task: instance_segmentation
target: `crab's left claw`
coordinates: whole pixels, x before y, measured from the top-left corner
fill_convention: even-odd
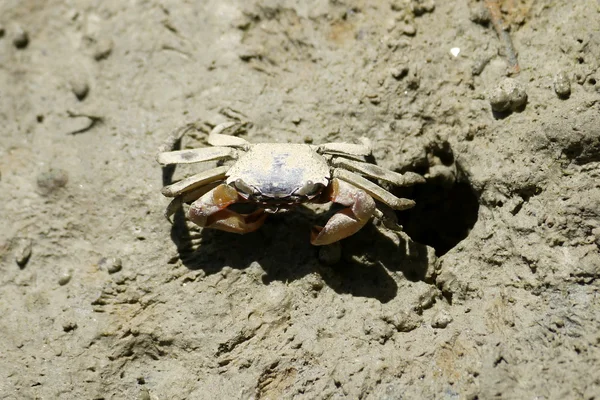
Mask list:
[[[242,200],[236,190],[230,186],[225,184],[220,184],[192,203],[188,212],[188,216],[190,220],[201,227],[211,228],[240,234],[252,232],[261,227],[267,216],[264,211],[260,209],[250,214],[240,214],[226,208],[227,207]]]
[[[343,205],[347,207],[333,215],[328,221],[324,227],[314,226],[311,234],[311,243],[318,246],[331,244],[354,234],[362,228],[371,218],[376,208],[373,198],[363,190],[334,177],[329,186],[326,195],[329,200]]]

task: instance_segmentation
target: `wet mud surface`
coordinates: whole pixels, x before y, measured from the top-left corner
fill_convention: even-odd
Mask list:
[[[492,399],[594,399],[600,397],[600,133],[600,4],[595,1],[296,1],[28,1],[6,0],[0,6],[0,399],[343,399]],[[311,143],[356,142],[364,135],[373,142],[373,161],[387,169],[422,173],[428,181],[413,188],[389,188],[395,195],[416,199],[417,207],[395,215],[405,232],[395,232],[377,220],[328,251],[309,245],[310,226],[321,223],[328,207],[318,206],[270,217],[261,230],[242,236],[190,226],[179,211],[170,223],[163,216],[168,200],[159,193],[166,179],[180,179],[203,166],[162,170],[154,158],[173,129],[196,120],[198,128],[182,142],[183,147],[202,146],[210,129],[223,121],[238,121],[244,128],[237,134],[251,142]],[[506,30],[496,31],[499,15]]]

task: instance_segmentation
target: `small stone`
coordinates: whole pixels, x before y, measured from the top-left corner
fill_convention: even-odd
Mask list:
[[[489,95],[489,101],[493,111],[500,112],[504,112],[510,110],[510,100],[507,92],[499,88],[495,88]]]
[[[22,269],[26,266],[31,256],[32,252],[32,245],[33,243],[31,239],[27,238],[19,239],[15,256],[15,260],[18,266]]]
[[[423,293],[419,296],[418,303],[416,306],[416,310],[420,311],[429,309],[434,305],[436,301],[440,294],[439,290],[435,287],[430,287]]]
[[[93,56],[96,61],[100,61],[107,58],[111,54],[114,44],[112,40],[108,38],[100,38],[96,43],[94,50]]]
[[[555,76],[554,81],[554,90],[558,97],[564,99],[568,98],[571,93],[571,86],[570,81],[567,75],[563,70]]]
[[[430,13],[434,11],[435,7],[435,4],[433,0],[413,0],[411,4],[411,8],[414,16],[421,16],[426,13]]]
[[[403,24],[402,23],[401,28],[402,33],[408,36],[412,36],[416,35],[416,28],[414,25],[408,24]]]
[[[558,328],[562,328],[565,326],[565,322],[564,319],[557,317],[553,317],[551,320],[552,323]]]
[[[64,332],[70,332],[74,330],[78,327],[77,323],[74,321],[69,320],[64,322],[63,321],[62,327]]]
[[[98,263],[98,268],[102,270],[106,270],[109,274],[112,274],[121,271],[122,267],[122,262],[120,258],[110,257],[102,257]]]
[[[399,311],[382,316],[382,320],[393,326],[399,332],[409,332],[417,328],[421,322],[419,317],[415,314],[404,311]]]
[[[434,328],[443,329],[447,327],[453,320],[452,316],[450,314],[447,310],[443,309],[442,309],[435,314],[432,319],[431,326]]]
[[[1,24],[0,26],[0,38],[3,38],[5,34],[5,29]]]
[[[110,274],[116,273],[122,270],[122,263],[120,259],[116,258],[108,265],[107,270]]]
[[[340,261],[341,257],[341,246],[339,242],[334,243],[329,245],[321,246],[319,250],[319,261],[323,264],[328,265],[332,265],[336,264]]]
[[[38,175],[37,180],[37,184],[40,191],[42,195],[46,195],[50,194],[63,187],[67,184],[68,180],[68,176],[67,172],[61,169],[51,168],[45,171],[44,171]]]
[[[84,77],[79,74],[76,74],[71,77],[70,84],[71,88],[77,99],[81,101],[85,99],[89,92],[89,85],[87,81]]]
[[[370,336],[376,340],[381,344],[384,344],[388,339],[392,337],[394,333],[394,329],[392,325],[385,322],[379,319],[364,319],[363,322],[363,332],[366,336]]]
[[[523,109],[527,101],[527,94],[522,84],[514,78],[506,78],[501,81],[499,85],[491,91],[488,97],[493,111],[498,112],[505,112],[510,110],[515,111]]]
[[[21,28],[22,27],[17,26],[12,41],[14,46],[18,49],[23,49],[27,47],[29,43],[29,37],[28,33]]]
[[[59,277],[58,282],[60,286],[63,286],[69,283],[72,277],[71,271],[64,271]]]
[[[409,70],[407,66],[404,66],[400,67],[390,68],[390,73],[394,79],[399,80],[403,78],[408,75]]]
[[[461,285],[458,279],[454,273],[444,270],[439,274],[436,281],[439,285],[444,296],[452,296],[460,293],[461,289]]]

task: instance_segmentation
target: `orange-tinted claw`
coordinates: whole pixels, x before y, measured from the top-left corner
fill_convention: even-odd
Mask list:
[[[241,200],[236,190],[230,186],[225,184],[221,184],[191,204],[188,214],[189,219],[196,224],[202,227],[217,229],[240,234],[255,231],[263,224],[267,216],[263,210],[257,210],[250,214],[240,214],[228,209],[228,206]]]
[[[224,209],[208,217],[206,227],[217,229],[229,232],[242,234],[252,232],[260,228],[263,224],[268,215],[262,210],[257,210],[250,214],[240,214],[230,210]]]
[[[352,235],[357,232],[369,221],[375,210],[375,202],[365,191],[339,179],[334,178],[330,184],[329,194],[331,201],[344,205],[349,207],[334,214],[328,221],[324,227],[315,226],[312,230],[311,235],[311,243],[314,245],[328,245]]]

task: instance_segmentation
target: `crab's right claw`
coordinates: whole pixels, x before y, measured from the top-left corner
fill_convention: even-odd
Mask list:
[[[376,207],[375,203],[372,197],[363,190],[339,179],[335,178],[331,181],[327,195],[331,201],[341,204],[348,207],[334,214],[328,221],[324,227],[314,226],[311,235],[311,244],[318,246],[331,244],[354,234],[360,230],[370,219],[375,211]]]
[[[236,190],[230,186],[225,184],[221,184],[208,192],[192,203],[188,212],[188,218],[200,227],[211,228],[240,234],[247,233],[254,231],[261,227],[268,215],[263,210],[259,209],[250,214],[240,214],[226,208],[241,200]]]

